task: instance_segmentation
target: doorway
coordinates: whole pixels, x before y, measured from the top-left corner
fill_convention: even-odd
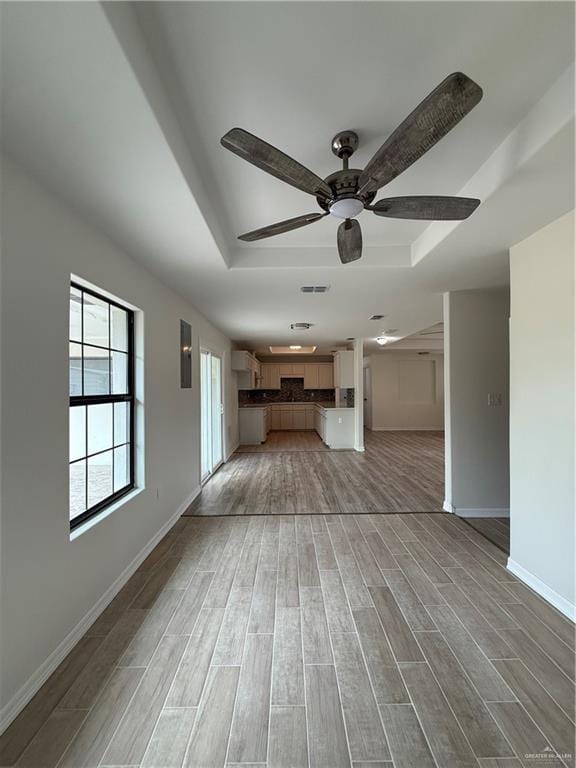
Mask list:
[[[201,483],[205,482],[223,462],[223,414],[224,410],[222,399],[222,358],[206,349],[200,349],[201,399]]]
[[[372,382],[371,375],[371,368],[367,366],[363,368],[363,417],[364,427],[368,429],[372,429],[372,403],[371,386]]]

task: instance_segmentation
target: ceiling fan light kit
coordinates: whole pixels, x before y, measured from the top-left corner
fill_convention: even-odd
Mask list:
[[[363,170],[349,168],[349,160],[359,145],[358,135],[353,131],[341,131],[331,141],[332,152],[343,162],[343,168],[323,179],[273,146],[240,128],[234,128],[222,137],[221,144],[233,153],[279,179],[315,197],[322,211],[292,218],[240,235],[239,240],[250,242],[284,233],[316,222],[329,215],[343,220],[337,231],[337,242],[340,259],[343,264],[360,259],[362,254],[362,232],[356,217],[365,209],[380,217],[421,220],[462,220],[470,216],[480,203],[477,199],[443,196],[414,196],[387,198],[372,204],[378,190],[392,181],[428,151],[453,128],[478,104],[482,97],[482,89],[463,73],[455,72],[448,76],[427,96],[384,142]]]

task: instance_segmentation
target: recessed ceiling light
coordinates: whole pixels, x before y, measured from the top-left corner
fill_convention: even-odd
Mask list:
[[[293,354],[312,354],[316,351],[316,346],[309,346],[291,345],[289,346],[270,346],[269,349],[272,354]]]
[[[381,346],[386,345],[388,340],[386,337],[382,336],[376,338],[376,342]]]

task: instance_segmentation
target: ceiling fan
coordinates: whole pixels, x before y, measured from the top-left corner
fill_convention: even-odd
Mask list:
[[[322,210],[286,220],[240,235],[238,239],[249,242],[284,233],[318,221],[330,214],[343,220],[337,231],[338,253],[343,264],[354,261],[362,256],[362,236],[360,226],[356,218],[364,209],[382,217],[424,220],[462,220],[470,216],[480,203],[477,199],[446,196],[414,196],[385,198],[373,204],[377,191],[394,179],[428,151],[469,113],[482,99],[482,89],[463,73],[455,72],[446,77],[410,114],[387,139],[363,170],[349,168],[349,159],[358,147],[358,135],[352,131],[339,132],[332,140],[332,152],[343,161],[343,168],[323,179],[273,146],[240,128],[233,128],[221,138],[221,144],[233,153],[279,179],[315,197]]]

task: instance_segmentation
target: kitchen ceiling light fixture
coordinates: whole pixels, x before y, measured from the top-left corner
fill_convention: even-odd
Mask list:
[[[309,346],[292,345],[288,346],[269,346],[269,349],[272,354],[282,354],[286,355],[293,354],[312,354],[316,351],[317,347],[315,346]]]
[[[381,346],[383,346],[387,344],[388,340],[387,338],[383,336],[380,336],[376,338],[376,342]]]
[[[295,217],[240,235],[238,239],[250,242],[291,231],[315,222],[329,215],[343,220],[337,231],[338,254],[343,264],[360,259],[362,254],[362,232],[356,217],[365,209],[381,217],[420,220],[462,220],[470,216],[480,203],[477,199],[448,196],[413,196],[385,198],[373,204],[378,190],[391,182],[427,152],[463,119],[481,100],[483,93],[481,87],[460,71],[447,76],[408,116],[384,142],[363,170],[349,168],[349,160],[358,147],[359,137],[353,130],[340,131],[332,140],[332,152],[343,162],[343,168],[323,179],[278,149],[241,128],[233,128],[221,138],[222,146],[264,171],[314,197],[322,211]]]

